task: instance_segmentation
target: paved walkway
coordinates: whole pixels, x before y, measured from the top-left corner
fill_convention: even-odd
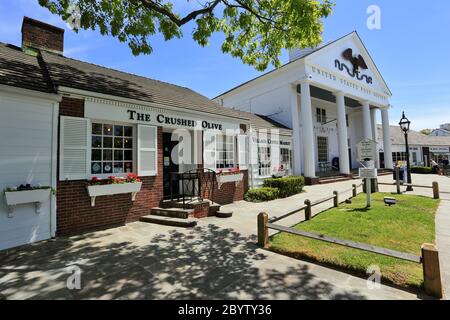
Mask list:
[[[260,211],[267,211],[273,216],[295,208],[303,203],[305,198],[318,199],[330,194],[334,190],[343,190],[351,187],[352,181],[331,185],[308,187],[308,192],[285,201],[277,201],[260,205],[241,203],[227,207],[236,209],[234,217],[230,219],[209,218],[200,220],[199,226],[191,230],[178,229],[138,222],[122,227],[65,239],[41,243],[5,253],[0,253],[0,294],[9,299],[247,299],[417,299],[416,295],[387,286],[374,290],[367,289],[366,280],[340,272],[259,249],[255,246],[256,216]],[[67,289],[67,280],[74,265],[81,269],[81,290],[71,290]]]

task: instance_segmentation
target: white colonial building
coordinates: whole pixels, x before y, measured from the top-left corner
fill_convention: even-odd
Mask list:
[[[293,158],[294,174],[304,174],[308,183],[318,183],[318,177],[338,171],[341,175],[350,176],[352,170],[359,167],[356,155],[356,144],[363,139],[371,139],[377,141],[377,132],[376,128],[377,112],[381,112],[384,136],[384,149],[389,155],[392,151],[389,135],[389,112],[391,92],[359,36],[355,31],[344,37],[315,49],[290,51],[290,62],[281,67],[232,89],[218,96],[214,99],[224,106],[269,117],[293,130]],[[384,164],[387,169],[393,169],[392,159],[388,157]],[[378,158],[376,162],[378,167],[380,163]]]

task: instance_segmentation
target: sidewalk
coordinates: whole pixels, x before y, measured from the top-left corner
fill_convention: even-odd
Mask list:
[[[444,295],[445,299],[450,300],[450,201],[446,200],[442,200],[440,205],[436,214],[436,240],[439,253],[441,273],[443,284]]]

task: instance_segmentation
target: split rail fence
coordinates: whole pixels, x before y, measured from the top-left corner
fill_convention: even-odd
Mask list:
[[[434,244],[423,244],[421,248],[421,256],[414,255],[412,254],[352,241],[330,237],[326,235],[304,231],[280,225],[275,223],[294,215],[304,211],[306,221],[312,220],[312,208],[319,205],[327,202],[333,200],[333,207],[337,207],[342,203],[350,199],[355,197],[359,194],[358,190],[363,184],[357,185],[354,184],[351,189],[340,192],[334,191],[333,195],[313,202],[308,199],[304,201],[304,205],[294,210],[279,217],[275,217],[269,220],[269,215],[263,212],[258,215],[257,227],[258,231],[258,245],[263,248],[269,248],[269,229],[320,241],[378,254],[395,258],[415,263],[422,264],[423,270],[425,292],[430,295],[438,298],[442,298],[442,287],[440,271],[438,250]],[[425,186],[413,185],[417,187],[424,187],[433,189],[433,197],[439,200],[439,186],[436,182],[431,186]],[[352,197],[346,199],[340,203],[340,195],[352,191]]]

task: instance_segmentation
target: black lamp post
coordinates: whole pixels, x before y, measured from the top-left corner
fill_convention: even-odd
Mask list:
[[[404,134],[405,138],[406,153],[407,167],[407,181],[408,185],[407,187],[407,191],[413,191],[413,189],[411,185],[412,183],[411,174],[410,159],[409,152],[408,133],[410,129],[410,126],[411,122],[406,117],[404,112],[403,111],[402,117],[399,123],[400,127]]]

